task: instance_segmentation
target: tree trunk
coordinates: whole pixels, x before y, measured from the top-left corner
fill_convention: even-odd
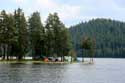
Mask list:
[[[73,61],[71,56],[71,58],[71,64]]]
[[[22,60],[23,57],[19,55],[18,58],[18,60]]]
[[[84,57],[82,57],[82,62],[84,62]]]
[[[2,43],[1,46],[1,56],[3,60],[4,52],[4,48]]]
[[[6,45],[6,52],[7,60],[9,60],[10,48],[10,46],[8,45]]]
[[[64,56],[61,56],[61,62],[64,62]]]
[[[5,44],[3,44],[3,53],[2,60],[5,60],[5,54],[6,56],[5,51]]]
[[[84,52],[83,50],[82,62],[84,62],[84,54],[86,54],[86,52],[83,48]]]

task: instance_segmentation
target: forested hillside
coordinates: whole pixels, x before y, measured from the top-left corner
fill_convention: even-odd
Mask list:
[[[96,52],[95,57],[111,57],[116,58],[116,57],[120,58],[121,57],[125,57],[125,23],[123,22],[107,19],[93,19],[93,20],[86,22],[82,22],[74,26],[70,27],[70,29],[69,29],[71,33],[73,43],[74,47],[77,51],[78,56],[83,56],[84,51],[81,48],[81,41],[85,36],[90,37],[96,40]],[[88,55],[84,55],[85,57]]]

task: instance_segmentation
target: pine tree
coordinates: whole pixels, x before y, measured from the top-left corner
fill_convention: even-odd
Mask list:
[[[52,56],[57,55],[57,56],[61,56],[62,58],[62,62],[64,59],[64,55],[65,57],[68,53],[69,49],[69,45],[71,42],[69,40],[69,35],[67,30],[65,26],[60,20],[57,13],[53,13],[55,14],[49,14],[48,18],[46,22],[46,26],[44,27],[46,27],[47,41],[47,49],[48,47],[47,51],[49,51],[48,54]]]
[[[18,8],[19,9],[15,10],[15,15],[14,13],[15,21],[15,26],[17,30],[17,35],[18,39],[17,37],[18,42],[17,40],[17,46],[16,44],[18,51],[18,57],[17,55],[18,60],[21,60],[23,57],[23,55],[24,57],[27,50],[28,44],[28,37],[27,24],[24,14],[22,11],[22,9]]]
[[[15,21],[14,22],[14,18],[12,14],[10,14],[8,15],[7,26],[7,30],[6,35],[7,41],[6,41],[8,45],[7,52],[7,58],[8,60],[10,55],[11,57],[11,51],[12,53],[11,47],[12,49],[12,45],[16,40],[17,42],[16,37],[16,29],[14,25]]]
[[[81,47],[86,50],[83,51],[86,52],[87,51],[89,55],[88,57],[90,57],[90,62],[94,63],[93,62],[93,58],[95,53],[95,46],[96,48],[95,44],[95,40],[93,40],[93,39],[89,37],[85,37],[84,39],[83,37],[82,46]]]
[[[32,57],[36,58],[35,57],[41,56],[41,54],[45,54],[44,37],[45,39],[45,31],[41,21],[40,13],[38,12],[34,12],[29,19],[29,25],[30,37],[32,49],[32,55],[35,55]]]
[[[53,23],[53,15],[51,14],[49,14],[48,18],[47,18],[45,27],[46,31],[46,40],[45,38],[46,44],[46,56],[52,56],[50,55],[54,54],[54,34],[53,30],[54,32]]]
[[[67,56],[69,52],[72,48],[72,43],[70,34],[68,30],[69,29],[64,28],[60,33],[60,39],[58,48],[61,56],[62,56],[62,61],[64,61],[64,56]]]
[[[11,45],[15,40],[15,31],[14,22],[14,18],[12,14],[5,14],[7,13],[3,10],[1,13],[1,19],[2,17],[1,24],[1,29],[0,27],[1,35],[1,47],[2,45],[1,49],[3,49],[3,58],[4,60],[6,56],[8,61],[11,51]]]
[[[1,13],[1,26],[0,30],[1,34],[0,33],[1,38],[0,36],[1,41],[2,55],[2,59],[4,60],[7,55],[7,40],[6,36],[7,30],[7,15],[5,10],[4,9]]]

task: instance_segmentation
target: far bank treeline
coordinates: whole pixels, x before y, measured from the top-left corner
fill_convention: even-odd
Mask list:
[[[0,55],[4,61],[4,59],[5,59],[9,60],[12,56],[16,56],[18,60],[20,60],[24,58],[22,57],[28,56],[32,56],[34,60],[35,59],[39,59],[38,58],[43,56],[50,57],[62,57],[62,60],[64,60],[64,55],[68,55],[68,52],[71,50],[72,46],[69,32],[67,28],[65,26],[60,20],[57,13],[51,14],[49,14],[44,26],[43,23],[41,21],[40,13],[38,12],[34,12],[26,21],[26,18],[24,12],[23,13],[22,9],[18,8],[18,9],[13,12],[15,13],[6,13],[6,11],[5,10],[1,11],[0,18]]]
[[[96,41],[96,52],[94,57],[101,57],[101,58],[105,57],[108,58],[106,57],[113,58],[125,58],[125,22],[122,22],[109,19],[99,18],[101,19],[94,19],[87,22],[82,22],[76,25],[71,27],[69,30],[71,34],[73,42],[73,45],[74,47],[77,51],[78,56],[82,56],[83,55],[84,57],[88,57],[88,54],[87,56],[82,48],[81,50],[81,42],[80,42],[83,38],[84,37],[88,36],[95,39]]]

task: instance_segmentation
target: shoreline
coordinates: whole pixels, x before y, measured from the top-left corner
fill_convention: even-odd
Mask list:
[[[89,64],[94,64],[94,62],[92,63],[88,62],[90,61],[80,62],[65,62],[67,61],[61,62],[46,62],[42,61],[28,60],[20,60],[22,61],[14,60],[7,60],[9,61],[5,60],[0,60],[0,64],[61,64],[59,65],[64,64],[79,64],[77,63],[86,65]]]
[[[39,61],[27,60],[20,60],[22,61],[14,60],[7,60],[9,61],[5,60],[0,60],[0,64],[7,64],[5,63],[10,64],[70,64],[70,62],[49,62]]]

